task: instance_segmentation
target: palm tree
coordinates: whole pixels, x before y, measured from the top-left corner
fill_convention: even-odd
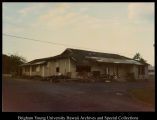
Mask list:
[[[140,53],[136,53],[133,58],[134,60],[138,60],[138,62],[141,58],[141,57]]]
[[[146,63],[146,59],[145,61],[141,56],[140,53],[136,53],[133,58],[133,59],[138,61],[142,63]]]
[[[139,61],[142,63],[146,63],[146,59],[145,61],[142,57]]]

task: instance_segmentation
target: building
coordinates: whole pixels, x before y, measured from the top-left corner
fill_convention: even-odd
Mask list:
[[[155,71],[154,66],[150,65],[148,67],[148,75],[155,75]]]
[[[63,75],[68,76],[72,78],[77,78],[92,77],[98,77],[102,75],[112,76],[116,76],[119,80],[124,80],[128,78],[143,79],[147,79],[148,75],[148,64],[144,64],[138,61],[136,61],[130,58],[125,57],[120,55],[97,52],[83,50],[67,48],[64,52],[59,55],[52,57],[44,58],[40,59],[36,59],[27,63],[22,65],[22,75],[29,76],[38,76],[45,77],[62,74]]]
[[[148,65],[148,73],[149,79],[154,80],[155,78],[155,70],[154,66],[150,65]]]

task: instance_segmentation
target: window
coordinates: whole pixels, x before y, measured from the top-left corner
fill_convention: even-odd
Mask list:
[[[32,72],[35,72],[36,70],[36,66],[32,66]]]
[[[56,72],[59,72],[59,67],[56,67]]]
[[[141,74],[144,75],[145,73],[145,69],[143,65],[141,69]]]
[[[145,67],[143,66],[139,66],[138,69],[138,74],[140,75],[144,75],[145,73]]]
[[[80,66],[76,66],[76,72],[84,72],[82,71],[86,72],[90,72],[91,71],[91,67],[89,66],[84,66],[78,65]]]
[[[29,67],[25,67],[25,72],[29,72]]]

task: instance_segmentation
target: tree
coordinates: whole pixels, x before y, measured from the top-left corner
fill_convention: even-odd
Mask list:
[[[146,60],[141,57],[140,53],[136,53],[133,58],[133,59],[138,61],[142,63],[146,63]]]
[[[10,61],[9,63],[10,57],[8,56],[3,54],[2,57],[2,74],[10,74],[10,70],[9,66],[11,65],[9,65]]]
[[[23,57],[15,54],[11,54],[13,55],[10,55],[10,67],[12,74],[16,74],[15,75],[19,73],[20,69],[19,70],[19,65],[26,63],[26,59]]]
[[[139,61],[142,63],[147,63],[145,62],[147,61],[142,58],[141,57]]]
[[[141,57],[140,53],[136,53],[133,58],[134,60],[138,60],[138,62],[141,58]]]
[[[23,64],[27,62],[25,58],[16,54],[12,54],[9,56],[7,56],[7,60],[6,61],[6,55],[3,55],[3,56],[5,59],[3,59],[3,65],[4,63],[3,67],[3,71],[7,74],[12,74],[17,75],[19,73],[20,69],[19,70],[19,65]]]

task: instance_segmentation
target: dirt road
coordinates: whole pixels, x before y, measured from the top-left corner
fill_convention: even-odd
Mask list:
[[[148,86],[150,85],[146,82],[132,83],[123,82],[125,83],[69,83],[52,83],[39,81],[21,80],[14,80],[10,79],[8,80],[3,80],[2,83],[2,111],[5,112],[83,112],[87,111],[102,112],[111,112],[109,111],[117,112],[121,112],[128,111],[126,112],[143,111],[155,111],[154,107],[141,102],[131,97],[127,92],[128,89],[143,87]]]

